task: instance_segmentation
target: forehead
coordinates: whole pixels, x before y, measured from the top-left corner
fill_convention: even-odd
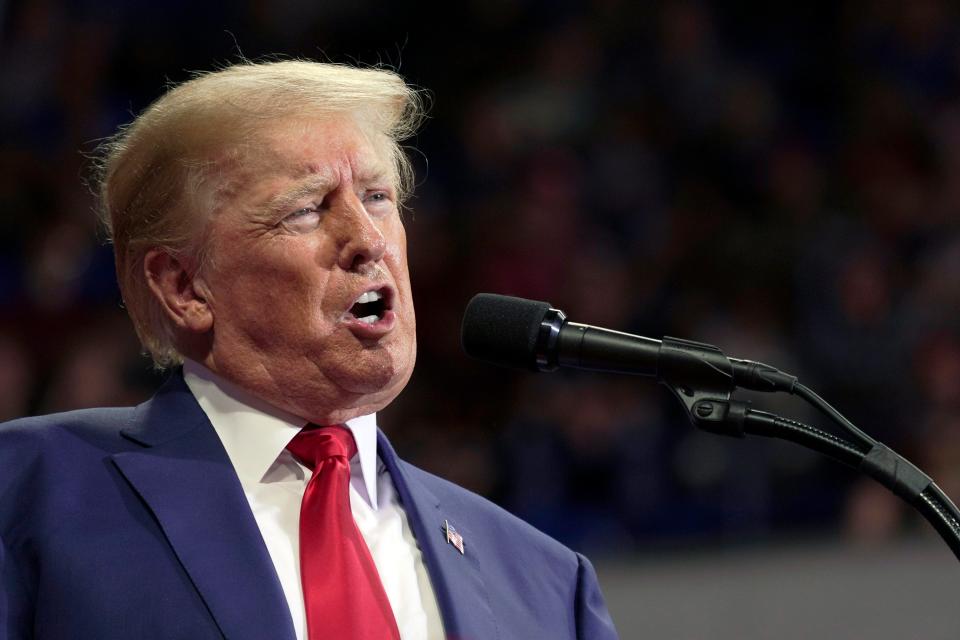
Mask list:
[[[292,117],[267,125],[255,135],[253,148],[247,151],[250,156],[244,164],[263,176],[281,176],[286,178],[329,177],[349,175],[354,179],[385,177],[393,174],[391,143],[387,136],[349,115],[329,115],[318,117]]]
[[[375,127],[364,125],[362,120],[348,115],[324,115],[317,117],[298,116],[265,121],[236,134],[243,137],[243,142],[226,148],[213,164],[217,174],[211,182],[214,191],[212,205],[208,210],[217,213],[232,211],[242,215],[270,216],[301,196],[327,191],[347,182],[356,186],[399,187],[399,178],[393,154],[394,143]]]

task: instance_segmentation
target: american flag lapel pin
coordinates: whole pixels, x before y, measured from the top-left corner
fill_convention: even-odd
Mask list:
[[[446,534],[446,542],[454,546],[463,556],[465,553],[463,538],[449,522],[445,519],[444,526]]]

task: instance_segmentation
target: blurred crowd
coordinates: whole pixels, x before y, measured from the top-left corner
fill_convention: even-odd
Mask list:
[[[904,506],[852,472],[792,445],[755,439],[736,441],[696,432],[667,390],[640,379],[565,373],[538,375],[494,369],[468,360],[459,349],[459,322],[471,295],[485,290],[550,301],[577,321],[653,336],[673,335],[714,343],[730,355],[767,362],[799,376],[861,427],[917,462],[955,499],[960,499],[960,233],[960,12],[946,1],[778,3],[474,0],[434,12],[400,3],[286,0],[206,3],[90,0],[16,0],[0,6],[0,419],[83,407],[136,403],[164,379],[141,353],[118,298],[110,247],[95,224],[89,180],[96,144],[156,98],[166,84],[220,64],[272,54],[390,66],[430,92],[431,118],[411,146],[420,184],[406,214],[421,350],[410,388],[379,420],[402,454],[422,466],[476,490],[579,549],[625,551],[663,545],[753,541],[779,534],[838,532],[869,541],[921,528]],[[756,406],[814,422],[818,419],[797,402],[753,396]]]

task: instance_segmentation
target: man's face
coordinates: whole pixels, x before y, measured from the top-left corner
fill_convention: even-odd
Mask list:
[[[278,121],[263,132],[242,168],[224,176],[233,187],[210,221],[206,261],[197,280],[213,313],[212,348],[204,364],[275,406],[317,423],[335,423],[383,408],[400,392],[410,378],[416,355],[415,320],[407,265],[405,232],[397,206],[397,180],[386,139],[361,128],[352,117],[315,118]]]

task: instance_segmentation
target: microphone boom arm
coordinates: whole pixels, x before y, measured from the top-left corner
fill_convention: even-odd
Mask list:
[[[920,469],[888,447],[868,436],[814,392],[798,382],[796,378],[762,363],[727,358],[720,349],[711,345],[665,336],[660,352],[658,378],[681,402],[694,426],[708,432],[740,438],[757,435],[790,441],[827,456],[861,472],[874,479],[914,508],[933,526],[960,561],[960,511],[945,493]],[[812,404],[858,440],[854,443],[806,424],[770,413],[751,409],[749,402],[733,399],[732,392],[739,386],[767,391],[787,391]],[[749,370],[757,384],[737,384],[747,376],[736,374],[737,368]],[[771,388],[764,388],[768,381]]]
[[[714,433],[740,438],[751,434],[788,440],[831,457],[872,477],[919,511],[932,524],[960,560],[960,511],[933,481],[912,463],[863,432],[813,391],[798,382],[796,377],[759,362],[729,358],[716,346],[670,337],[660,340],[567,321],[565,314],[548,303],[492,294],[477,294],[469,303],[463,320],[462,341],[466,353],[491,363],[537,371],[553,371],[561,367],[655,377],[679,399],[695,427]],[[822,412],[851,437],[854,442],[793,420],[749,408],[751,403],[731,397],[737,388],[768,392],[785,392],[799,397]]]

